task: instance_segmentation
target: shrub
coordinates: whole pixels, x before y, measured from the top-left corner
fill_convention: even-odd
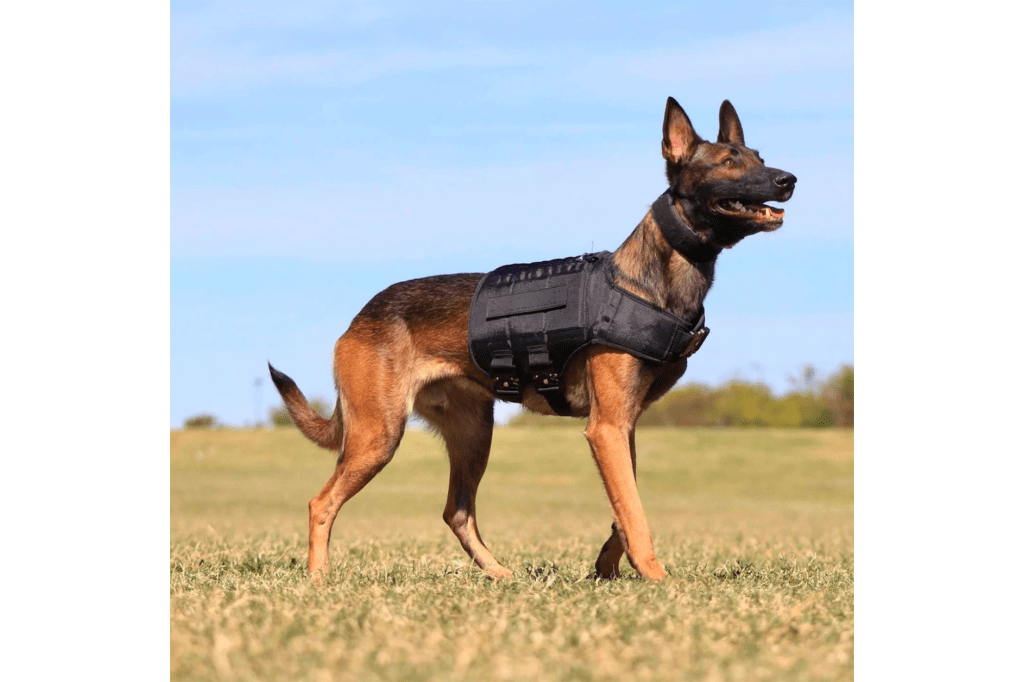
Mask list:
[[[766,384],[745,382],[737,379],[729,382],[716,392],[714,410],[717,417],[717,424],[723,426],[771,426],[769,417],[770,409],[773,399],[770,388]]]
[[[281,427],[294,426],[294,423],[287,411],[285,407],[282,405],[270,409],[269,416],[271,424],[275,427]]]
[[[717,424],[714,412],[715,390],[706,385],[697,383],[684,386],[676,390],[672,391],[642,414],[638,425],[643,426],[709,426]]]
[[[294,423],[290,415],[283,404],[270,409],[269,413],[271,424],[275,427],[294,427]],[[330,415],[328,404],[326,401],[320,398],[316,398],[309,401],[310,406],[320,415],[326,417]]]
[[[213,414],[198,414],[185,419],[184,426],[187,429],[210,429],[219,426],[219,423],[217,419]]]

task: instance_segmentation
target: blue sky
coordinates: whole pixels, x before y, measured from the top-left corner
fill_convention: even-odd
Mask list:
[[[711,335],[682,380],[718,383],[737,375],[765,381],[780,393],[806,362],[827,373],[853,360],[853,3],[783,2],[645,3],[637,10],[618,3],[171,3],[170,426],[190,415],[210,411],[229,424],[243,424],[278,400],[266,377],[266,360],[293,376],[308,396],[333,396],[329,358],[335,341],[369,297],[392,282],[439,273],[489,270],[500,265],[617,248],[665,186],[659,143],[665,98],[674,95],[704,137],[716,136],[718,106],[727,97],[738,108],[749,145],[758,149],[768,164],[797,174],[799,182],[781,231],[752,237],[722,254],[706,308]]]

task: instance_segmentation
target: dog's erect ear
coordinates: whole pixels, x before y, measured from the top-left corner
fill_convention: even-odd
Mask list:
[[[743,131],[739,118],[733,106],[728,100],[724,100],[720,109],[720,128],[718,136],[718,142],[721,143],[725,142],[745,146]]]
[[[669,97],[667,101],[663,129],[662,154],[668,162],[677,163],[688,158],[693,154],[700,139],[695,132],[689,119],[684,111],[674,98]]]

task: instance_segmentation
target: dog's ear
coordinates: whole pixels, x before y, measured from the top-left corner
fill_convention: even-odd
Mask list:
[[[728,100],[724,100],[720,109],[720,128],[718,136],[718,142],[721,143],[725,142],[745,146],[743,131],[739,118],[734,107]]]
[[[674,98],[669,97],[667,101],[663,129],[662,153],[664,158],[671,163],[678,163],[688,158],[692,155],[700,141],[699,137],[695,132],[689,119],[683,109]]]

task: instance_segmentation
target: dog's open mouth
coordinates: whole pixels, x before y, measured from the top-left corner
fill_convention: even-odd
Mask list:
[[[715,202],[712,207],[718,212],[726,215],[747,218],[766,224],[770,229],[781,226],[785,213],[783,209],[761,204],[745,204],[735,199],[723,199]]]

